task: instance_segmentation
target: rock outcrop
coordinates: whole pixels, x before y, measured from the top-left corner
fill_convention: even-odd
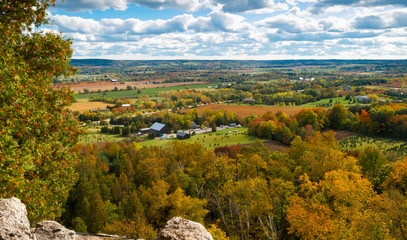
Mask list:
[[[13,197],[8,199],[0,199],[0,240],[76,240],[80,239],[95,240],[116,239],[121,238],[116,236],[101,235],[93,236],[84,236],[76,235],[75,232],[64,227],[59,223],[52,221],[44,221],[37,223],[36,228],[30,230],[30,224],[27,215],[27,211],[25,205],[18,199]],[[178,217],[174,217],[167,222],[165,228],[157,235],[156,240],[213,240],[211,235],[201,224]]]
[[[157,235],[156,240],[213,240],[211,235],[201,224],[188,220],[178,217],[174,217],[168,221],[165,226],[163,230]]]
[[[75,232],[66,228],[60,224],[54,221],[46,221],[48,220],[37,223],[34,234],[35,234],[36,240],[75,240]]]
[[[18,199],[14,197],[7,199],[0,199],[0,240],[13,239],[26,240],[30,240],[34,239],[34,237],[30,230],[30,225],[29,221],[27,217],[27,213],[25,205]]]
[[[8,199],[0,199],[0,240],[62,240],[75,240],[75,232],[67,229],[58,223],[53,221],[43,221],[37,224],[35,229],[30,229],[30,225],[29,221],[27,217],[27,212],[26,207],[18,198],[13,197]]]

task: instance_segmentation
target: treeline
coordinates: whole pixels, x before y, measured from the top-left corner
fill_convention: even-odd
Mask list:
[[[320,85],[321,81],[315,82],[293,81],[288,81],[281,79],[276,82],[264,83],[265,84],[250,82],[243,82],[230,86],[230,88],[250,93],[253,97],[256,103],[259,104],[276,105],[284,103],[284,105],[300,105],[305,103],[318,101],[322,99],[333,98],[340,96],[336,88],[332,83],[324,87]]]
[[[341,104],[335,104],[331,109],[327,110],[320,108],[309,109],[305,108],[295,115],[290,117],[281,112],[274,114],[268,113],[259,118],[255,119],[248,124],[249,128],[249,134],[263,138],[275,140],[288,144],[298,135],[303,136],[316,131],[323,131],[331,129],[336,130],[348,130],[365,134],[406,139],[407,133],[407,105],[403,103],[395,104],[375,103],[370,106],[353,106],[347,109]]]
[[[184,107],[193,106],[215,102],[231,100],[232,101],[241,101],[246,98],[252,97],[251,93],[233,89],[220,88],[215,91],[200,91],[188,89],[179,91],[162,92],[157,95],[161,100],[152,99],[147,95],[139,94],[135,100],[131,102],[129,98],[117,98],[97,97],[91,98],[91,101],[98,101],[112,104],[116,104],[113,106],[106,106],[113,112],[110,114],[116,115],[128,112],[144,111],[155,110],[176,109]],[[122,104],[131,104],[131,107],[122,107]]]
[[[119,117],[121,118],[112,117],[110,121],[110,125],[122,125],[125,127],[134,127],[138,129],[150,127],[154,122],[159,122],[165,124],[173,130],[190,129],[194,124],[199,127],[203,126],[208,128],[214,124],[217,126],[222,125],[226,125],[232,123],[241,123],[241,119],[237,115],[236,113],[222,110],[220,111],[213,111],[209,109],[205,109],[202,115],[198,115],[197,109],[191,109],[184,114],[180,114],[175,112],[160,112],[152,114],[146,115],[139,115],[131,117]]]
[[[131,134],[135,134],[138,132],[136,127],[134,125],[132,126],[124,126],[126,127],[116,126],[111,127],[105,126],[101,127],[100,133],[112,134],[118,134],[126,137],[130,135]]]
[[[135,143],[109,143],[101,145],[77,145],[72,151],[78,153],[82,160],[76,167],[79,180],[69,196],[62,219],[65,225],[81,232],[102,232],[137,238],[154,239],[154,235],[162,228],[167,220],[174,216],[179,216],[203,223],[212,233],[215,239],[308,239],[402,239],[407,225],[404,220],[407,216],[404,206],[407,202],[407,159],[397,162],[389,162],[378,150],[369,148],[359,152],[346,153],[340,152],[332,131],[321,134],[317,132],[302,139],[296,136],[287,153],[271,152],[258,141],[252,146],[223,147],[212,153],[197,143],[191,144],[175,140],[165,147],[140,147]]]

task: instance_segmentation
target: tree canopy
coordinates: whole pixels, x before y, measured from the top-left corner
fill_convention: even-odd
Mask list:
[[[75,180],[75,172],[73,168],[76,161],[75,157],[67,151],[69,147],[76,143],[80,134],[76,127],[77,125],[66,108],[74,99],[69,89],[63,88],[59,90],[53,89],[50,85],[55,77],[71,75],[76,71],[68,64],[72,54],[71,41],[58,34],[41,32],[37,28],[48,23],[46,9],[55,4],[55,0],[6,0],[0,2],[0,131],[1,135],[0,142],[0,197],[19,197],[27,206],[30,220],[35,222],[45,218],[53,219],[61,215],[62,207]]]

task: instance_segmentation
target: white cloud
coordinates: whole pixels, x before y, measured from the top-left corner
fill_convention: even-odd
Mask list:
[[[255,22],[256,26],[265,28],[276,29],[280,32],[293,33],[312,32],[316,32],[321,30],[318,21],[311,18],[301,18],[296,16],[288,15],[279,15],[279,16],[267,18],[260,21]]]
[[[363,1],[351,0],[349,4],[345,1],[323,0],[316,2],[312,0],[289,0],[285,1],[271,0],[250,1],[246,0],[135,0],[70,0],[70,9],[112,9],[125,10],[130,3],[154,9],[179,9],[190,12],[211,8],[211,12],[202,17],[202,12],[194,13],[183,13],[167,19],[144,20],[133,18],[123,19],[115,18],[95,19],[59,15],[51,16],[55,26],[52,30],[44,29],[46,31],[60,31],[74,39],[75,57],[91,57],[125,59],[178,59],[182,58],[207,59],[231,59],[332,58],[405,58],[407,51],[407,8],[397,8],[384,6],[384,0],[379,4],[379,0],[372,0],[381,6],[370,7],[362,6]],[[324,4],[325,15],[313,15],[305,8],[313,3],[313,9]],[[282,11],[271,14],[260,15],[260,13]],[[350,10],[349,6],[356,6]]]
[[[202,2],[198,0],[128,0],[129,2],[134,3],[138,5],[147,7],[153,9],[178,9],[187,11],[191,12],[199,10],[204,8],[208,3],[206,2]]]
[[[241,16],[228,13],[214,12],[207,17],[198,17],[196,18],[189,14],[179,15],[167,20],[160,20],[162,19],[144,21],[132,18],[123,20],[121,19],[103,19],[99,21],[77,17],[73,17],[62,15],[51,16],[54,23],[59,30],[65,33],[71,33],[75,32],[80,33],[84,33],[100,35],[113,34],[142,35],[157,35],[166,33],[181,32],[211,32],[215,31],[230,32],[240,32],[249,30],[252,26]]]
[[[228,13],[216,12],[212,12],[209,16],[213,25],[214,26],[220,30],[228,32],[228,31],[237,32],[249,30],[251,27],[251,25],[245,21],[244,17],[241,16]]]
[[[354,18],[352,24],[357,29],[379,29],[400,28],[407,27],[407,10],[394,10],[372,15],[367,15]]]
[[[89,10],[106,10],[110,8],[112,8],[116,10],[120,10],[122,11],[127,9],[127,0],[68,0],[64,1],[60,0],[57,0],[56,5],[59,8],[72,12],[79,12]]]
[[[364,7],[368,8],[384,6],[396,6],[407,7],[407,1],[403,0],[396,1],[388,0],[321,0],[319,1],[318,1],[314,4],[313,5],[310,10],[313,14],[321,14],[328,10],[329,10],[334,7],[340,7],[340,6],[349,8],[350,7]]]
[[[209,0],[68,0],[64,1],[60,0],[57,0],[56,6],[69,12],[79,12],[97,10],[106,10],[111,8],[117,10],[123,11],[127,9],[129,4],[135,4],[139,6],[144,6],[151,9],[176,9],[185,11],[192,12],[204,9],[210,7]]]
[[[79,17],[74,17],[62,15],[57,15],[52,17],[53,22],[57,26],[59,31],[66,32],[91,33],[93,33],[98,32],[102,30],[102,26],[99,22],[92,19],[86,19]]]
[[[257,13],[270,13],[278,11],[287,10],[289,6],[285,3],[277,2],[277,3],[273,0],[258,0],[254,1],[242,0],[212,0],[212,6],[221,6],[221,10],[225,12],[236,13],[246,12]]]

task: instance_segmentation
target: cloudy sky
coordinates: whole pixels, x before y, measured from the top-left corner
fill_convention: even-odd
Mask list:
[[[49,14],[53,22],[53,26],[46,26],[47,30],[60,32],[74,40],[74,58],[143,59],[241,59],[245,60],[276,59],[407,59],[407,0],[64,0],[57,0],[57,7],[50,9]]]

